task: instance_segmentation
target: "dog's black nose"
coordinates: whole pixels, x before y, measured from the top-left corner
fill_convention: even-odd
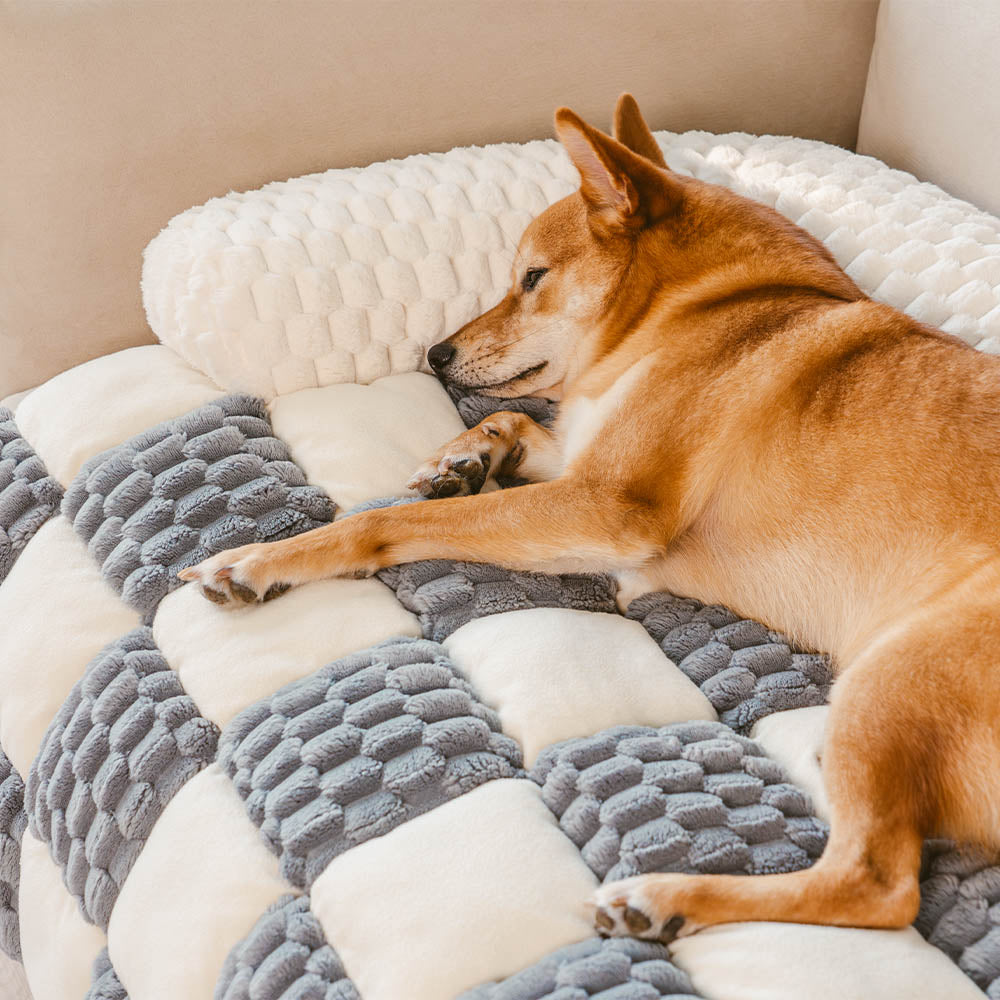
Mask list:
[[[428,350],[427,355],[428,362],[434,371],[439,372],[451,361],[455,354],[455,348],[447,343],[443,342],[434,345]]]

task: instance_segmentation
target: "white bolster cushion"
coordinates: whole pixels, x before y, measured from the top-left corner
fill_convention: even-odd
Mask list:
[[[558,142],[538,141],[419,155],[357,169],[340,169],[270,184],[256,191],[213,199],[174,218],[146,249],[142,285],[149,323],[159,339],[227,390],[249,392],[266,397],[342,382],[364,382],[421,368],[426,349],[495,303],[508,285],[516,242],[532,217],[577,187],[578,177]],[[670,168],[727,186],[773,206],[823,240],[864,291],[985,349],[1000,351],[1000,220],[880,162],[821,142],[770,136],[657,133]]]

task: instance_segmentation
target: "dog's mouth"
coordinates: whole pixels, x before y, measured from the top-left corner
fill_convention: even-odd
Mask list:
[[[472,385],[460,383],[456,381],[448,380],[448,384],[460,389],[473,393],[482,393],[490,395],[501,395],[503,390],[512,389],[515,384],[542,372],[548,365],[549,361],[544,361],[536,365],[532,366],[513,376],[498,382]]]

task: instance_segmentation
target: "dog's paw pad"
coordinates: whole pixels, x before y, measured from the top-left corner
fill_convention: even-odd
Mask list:
[[[229,595],[222,591],[208,586],[201,586],[201,592],[206,598],[213,603],[224,605],[229,603],[230,599]]]
[[[437,461],[427,463],[412,477],[407,487],[430,499],[472,495],[480,492],[488,477],[491,465],[490,452],[484,451],[478,454],[467,452],[448,454]]]
[[[630,936],[667,944],[683,934],[692,932],[695,928],[687,925],[684,915],[674,913],[665,919],[658,915],[656,906],[651,902],[643,877],[609,884],[598,890],[592,900],[595,930],[603,937]]]
[[[258,603],[261,599],[255,590],[234,580],[230,580],[230,589],[234,597],[246,604],[251,604]]]
[[[285,583],[271,583],[259,563],[258,547],[252,545],[216,554],[194,566],[186,567],[178,572],[179,579],[196,583],[205,598],[218,606],[228,609],[254,605],[278,596],[289,588]]]

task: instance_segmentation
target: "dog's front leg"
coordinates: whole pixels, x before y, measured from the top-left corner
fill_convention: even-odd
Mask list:
[[[563,479],[464,498],[455,498],[365,511],[283,541],[251,545],[224,552],[179,573],[182,579],[199,581],[207,598],[221,604],[267,601],[295,584],[335,576],[365,576],[387,566],[424,559],[456,559],[500,564],[517,570],[599,572],[638,566],[660,552],[671,535],[668,515],[661,509],[635,500],[606,484]]]
[[[558,441],[553,433],[524,414],[511,411],[498,411],[445,445],[417,469],[407,486],[429,498],[461,496],[479,493],[490,475],[516,475],[533,482],[547,481],[560,474],[562,459]]]

